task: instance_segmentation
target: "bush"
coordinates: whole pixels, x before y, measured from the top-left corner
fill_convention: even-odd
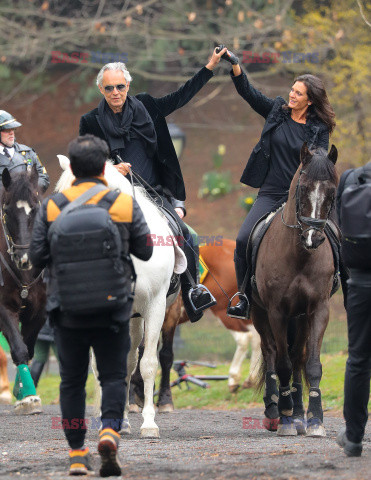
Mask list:
[[[198,194],[199,198],[206,198],[213,199],[221,197],[231,192],[233,188],[230,171],[221,171],[221,167],[223,162],[223,158],[226,152],[226,149],[224,145],[219,145],[217,151],[213,155],[213,170],[210,171],[204,174],[202,178],[202,183]]]
[[[246,210],[247,214],[250,211],[256,199],[256,194],[252,194],[245,197],[241,197],[240,199],[240,203],[242,207]]]

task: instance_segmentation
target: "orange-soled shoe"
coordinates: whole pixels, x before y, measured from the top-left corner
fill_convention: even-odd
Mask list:
[[[102,477],[117,476],[121,475],[121,466],[118,457],[118,448],[120,437],[119,433],[110,428],[105,428],[100,432],[99,436],[98,451],[101,457],[101,461],[100,476]]]
[[[91,464],[91,455],[89,452],[89,447],[84,449],[74,449],[69,451],[69,456],[70,464],[69,475],[86,475],[94,473]]]

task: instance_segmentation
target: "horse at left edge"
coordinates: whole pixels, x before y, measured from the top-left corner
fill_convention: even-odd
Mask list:
[[[28,368],[28,362],[32,359],[37,336],[45,320],[46,291],[42,276],[42,271],[34,268],[30,260],[29,251],[33,226],[36,214],[41,202],[41,194],[38,187],[38,174],[35,165],[31,170],[12,175],[6,167],[2,174],[2,183],[3,187],[0,192],[1,225],[0,246],[0,329],[9,344],[12,359],[17,368],[13,392],[16,398],[15,410],[16,414],[32,414],[41,412],[41,400],[36,394],[36,390]]]

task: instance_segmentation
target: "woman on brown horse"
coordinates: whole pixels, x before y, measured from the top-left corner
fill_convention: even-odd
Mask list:
[[[286,201],[291,181],[300,163],[300,149],[305,141],[311,150],[318,146],[328,150],[329,136],[335,127],[334,112],[329,102],[323,83],[318,77],[308,74],[297,77],[290,91],[288,105],[282,97],[272,99],[267,97],[252,86],[238,64],[237,59],[233,54],[225,59],[232,63],[233,71],[231,76],[237,91],[252,108],[266,120],[262,132],[260,140],[253,150],[241,178],[241,183],[260,189],[256,200],[238,234],[234,259],[240,300],[236,306],[229,307],[227,313],[231,316],[239,318],[249,318],[251,289],[249,260],[246,254],[249,237],[256,222],[264,215],[275,210]]]

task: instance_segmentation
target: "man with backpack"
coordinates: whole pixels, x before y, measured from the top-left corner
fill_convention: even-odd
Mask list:
[[[86,475],[91,469],[89,449],[84,447],[84,439],[88,423],[85,419],[85,384],[87,379],[89,362],[89,348],[93,347],[102,390],[102,426],[98,448],[102,461],[100,475],[104,477],[122,474],[117,453],[126,394],[126,363],[130,345],[129,326],[132,304],[132,283],[135,276],[129,254],[133,254],[140,259],[146,261],[151,257],[153,248],[147,244],[147,237],[150,232],[143,215],[136,201],[129,195],[109,190],[103,176],[105,163],[109,153],[106,142],[90,134],[73,140],[68,147],[72,171],[76,179],[71,187],[44,200],[36,218],[31,245],[31,256],[33,264],[40,268],[48,267],[48,289],[47,308],[54,330],[59,359],[61,379],[60,398],[62,417],[59,428],[63,428],[70,447],[70,475]]]
[[[337,206],[339,221],[342,232],[342,254],[345,265],[349,268],[350,276],[348,283],[347,317],[348,329],[348,350],[349,354],[346,366],[344,390],[344,407],[343,411],[346,424],[338,433],[337,442],[344,450],[345,454],[350,457],[362,455],[362,442],[368,417],[368,405],[370,390],[371,352],[371,161],[363,167],[348,170],[341,176],[337,196]]]

